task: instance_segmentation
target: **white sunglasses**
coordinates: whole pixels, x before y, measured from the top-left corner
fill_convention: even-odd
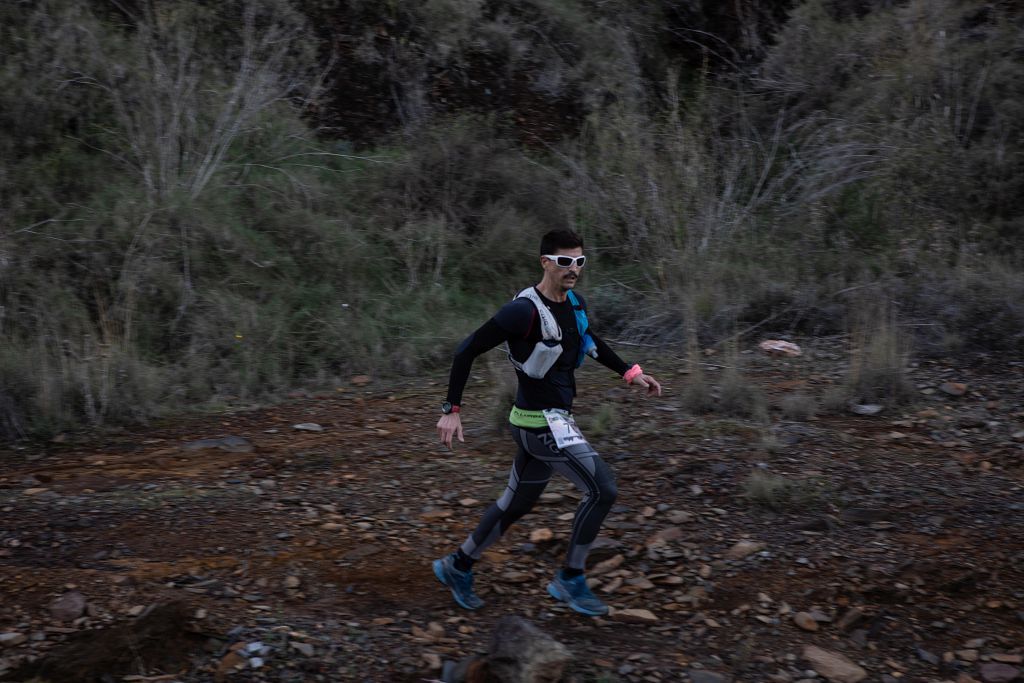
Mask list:
[[[543,257],[555,262],[558,267],[563,268],[568,268],[574,265],[580,268],[584,267],[586,260],[586,256],[582,255],[578,256],[556,255],[542,255]]]

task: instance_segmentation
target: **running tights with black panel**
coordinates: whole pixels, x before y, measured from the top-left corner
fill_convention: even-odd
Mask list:
[[[580,571],[584,569],[588,552],[617,496],[617,489],[614,475],[606,464],[587,442],[559,449],[550,431],[538,433],[512,426],[513,437],[518,446],[507,486],[502,496],[488,508],[478,526],[461,546],[461,552],[477,561],[484,551],[501,537],[511,525],[531,510],[541,495],[554,471],[566,477],[584,494],[575,516],[565,566]]]

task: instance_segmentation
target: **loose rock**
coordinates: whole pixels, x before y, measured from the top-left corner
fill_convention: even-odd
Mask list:
[[[21,644],[27,641],[27,638],[24,634],[16,632],[7,632],[5,633],[0,633],[0,647],[13,647]]]
[[[611,618],[616,621],[631,623],[657,623],[658,617],[649,610],[640,608],[629,608],[631,609],[616,610],[611,614]]]
[[[979,673],[982,680],[986,683],[1007,683],[1017,680],[1020,675],[1020,670],[1016,667],[1006,664],[998,662],[989,662],[982,664],[979,668]]]
[[[726,557],[730,559],[742,559],[765,548],[766,544],[761,542],[746,540],[742,540],[733,545],[726,553]]]
[[[817,622],[812,615],[806,612],[798,612],[793,615],[793,620],[795,624],[803,630],[812,632],[817,631],[819,627]]]
[[[79,591],[69,591],[52,602],[49,609],[52,617],[58,621],[72,621],[80,617],[84,614],[87,603],[86,598]]]
[[[812,645],[806,645],[803,651],[803,658],[811,663],[812,668],[820,675],[824,677],[832,683],[858,683],[868,676],[867,672],[844,656]]]

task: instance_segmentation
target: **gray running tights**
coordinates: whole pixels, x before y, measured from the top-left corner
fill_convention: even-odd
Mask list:
[[[478,560],[484,551],[501,537],[511,525],[532,509],[551,478],[554,471],[571,480],[584,495],[575,515],[566,562],[567,567],[581,570],[585,568],[586,557],[605,517],[616,499],[617,489],[614,476],[610,469],[588,443],[581,444],[562,449],[558,448],[550,432],[535,433],[512,426],[513,437],[519,448],[512,466],[508,484],[502,496],[488,508],[478,526],[461,546],[462,552]]]

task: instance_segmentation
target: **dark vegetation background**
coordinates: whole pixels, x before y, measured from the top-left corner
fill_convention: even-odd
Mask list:
[[[849,336],[862,355],[897,363],[910,344],[917,355],[1024,352],[1024,156],[1024,10],[1012,0],[736,0],[518,0],[236,0],[203,2],[163,0],[43,0],[0,3],[0,437],[39,436],[80,425],[121,425],[196,406],[260,400],[302,383],[329,385],[352,372],[413,373],[445,365],[455,343],[535,274],[537,237],[551,227],[573,227],[585,235],[590,257],[585,288],[607,336],[692,349],[733,338],[737,332]]]

